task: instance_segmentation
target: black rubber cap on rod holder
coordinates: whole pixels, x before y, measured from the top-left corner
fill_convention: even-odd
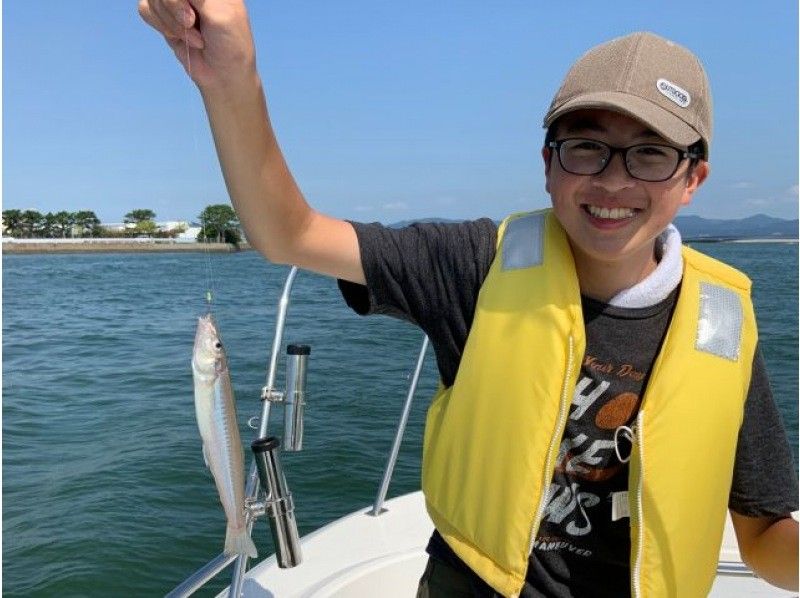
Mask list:
[[[287,346],[286,354],[291,355],[310,355],[311,349],[309,345],[301,344],[291,344]]]
[[[251,448],[254,453],[263,453],[280,447],[280,438],[273,436],[269,436],[269,437],[257,439],[251,443]]]

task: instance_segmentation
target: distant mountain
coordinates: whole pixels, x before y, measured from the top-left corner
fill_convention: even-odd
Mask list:
[[[707,219],[697,216],[677,216],[674,223],[685,240],[718,240],[741,239],[798,239],[798,219],[789,220],[776,218],[762,214],[758,214],[747,218],[735,220]]]
[[[416,223],[454,223],[461,222],[464,220],[457,219],[433,218],[422,218],[418,219],[408,220],[401,221],[387,225],[390,228],[400,228]]]
[[[674,223],[685,241],[713,241],[747,239],[798,239],[798,219],[789,220],[772,217],[762,214],[758,214],[747,218],[734,220],[709,219],[691,215],[675,217]],[[407,220],[390,224],[389,228],[399,228],[417,222],[428,222],[444,223],[461,222],[456,219],[432,218],[423,218],[416,220]]]

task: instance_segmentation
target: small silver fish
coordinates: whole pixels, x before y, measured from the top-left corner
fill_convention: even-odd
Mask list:
[[[246,528],[244,505],[244,469],[243,454],[226,354],[212,315],[208,315],[199,318],[192,357],[196,416],[202,441],[204,458],[213,476],[227,519],[226,535],[224,551],[228,555],[236,554],[257,557],[256,548]]]

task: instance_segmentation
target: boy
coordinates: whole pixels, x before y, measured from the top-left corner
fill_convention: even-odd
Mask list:
[[[729,505],[743,557],[760,576],[782,587],[797,588],[797,525],[787,514],[797,507],[794,469],[760,355],[747,277],[727,266],[681,246],[679,232],[669,223],[707,178],[711,132],[710,96],[703,67],[689,51],[652,34],[636,33],[594,48],[572,67],[544,119],[548,129],[542,154],[553,210],[509,217],[498,229],[489,219],[455,225],[417,225],[398,231],[328,218],[309,207],[294,181],[270,127],[245,9],[239,1],[141,0],[142,17],[163,34],[202,92],[229,192],[252,245],[274,262],[291,264],[337,277],[346,300],[358,313],[386,313],[411,320],[425,330],[434,345],[442,383],[427,415],[422,486],[436,530],[427,548],[431,556],[420,585],[419,596],[662,596],[707,594],[714,577],[725,511]]]

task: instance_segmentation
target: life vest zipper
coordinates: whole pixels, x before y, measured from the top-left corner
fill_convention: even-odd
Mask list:
[[[568,350],[566,372],[561,393],[557,423],[548,451],[540,500],[532,526],[528,554],[532,553],[538,529],[546,504],[555,467],[554,458],[554,452],[557,453],[563,434],[570,401],[567,400],[574,362],[574,341],[571,334],[568,339]]]
[[[637,516],[637,544],[633,567],[631,569],[633,598],[640,598],[641,594],[641,564],[643,551],[644,535],[643,504],[642,496],[643,492],[644,468],[645,464],[644,445],[644,429],[643,420],[644,412],[640,409],[634,429],[634,442],[632,450],[638,451],[638,466],[637,477],[635,487],[635,504]]]

